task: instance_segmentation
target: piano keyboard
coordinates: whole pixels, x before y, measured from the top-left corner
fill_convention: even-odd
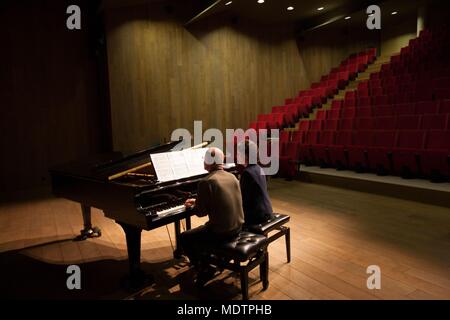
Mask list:
[[[183,203],[182,205],[178,205],[167,208],[162,210],[158,210],[155,212],[158,217],[163,217],[168,215],[180,213],[185,211],[186,209],[186,208]]]

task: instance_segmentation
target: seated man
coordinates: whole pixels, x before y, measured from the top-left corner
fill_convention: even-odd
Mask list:
[[[266,176],[265,176],[261,167],[257,163],[258,146],[254,142],[247,140],[239,143],[237,150],[239,162],[244,168],[241,174],[240,182],[245,220],[245,225],[253,225],[265,222],[272,218],[273,214],[271,202],[267,190]]]
[[[180,235],[180,243],[182,248],[192,264],[196,267],[198,272],[197,284],[202,285],[213,276],[215,269],[214,269],[202,262],[202,255],[206,245],[210,246],[216,242],[225,241],[238,235],[241,230],[244,220],[240,187],[239,182],[234,175],[223,170],[224,154],[219,148],[209,148],[205,154],[204,167],[210,173],[203,180],[199,182],[198,189],[197,199],[188,199],[185,203],[185,207],[194,209],[197,216],[202,217],[208,215],[209,220],[205,225],[186,231]]]

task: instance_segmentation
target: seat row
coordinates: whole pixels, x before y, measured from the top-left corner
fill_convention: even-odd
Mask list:
[[[381,131],[365,130],[349,131],[351,130],[340,131],[324,130],[319,132],[306,132],[303,141],[292,140],[288,142],[282,143],[280,161],[282,171],[289,170],[293,159],[309,165],[319,165],[325,167],[334,167],[342,169],[352,169],[358,171],[369,171],[381,174],[393,174],[405,177],[426,177],[430,178],[437,177],[448,179],[450,170],[450,130],[385,130]]]
[[[450,113],[445,114],[406,115],[394,116],[384,116],[374,117],[370,116],[366,117],[356,117],[320,119],[305,121],[301,121],[297,132],[317,131],[326,130],[360,130],[364,129],[371,130],[386,130],[390,129],[409,130],[416,130],[420,129],[425,130],[433,130],[431,129],[441,130],[450,129]]]

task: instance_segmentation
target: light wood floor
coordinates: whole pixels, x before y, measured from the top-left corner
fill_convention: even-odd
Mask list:
[[[291,220],[292,262],[287,265],[283,238],[270,245],[270,288],[262,293],[257,271],[252,274],[251,299],[450,299],[450,209],[387,197],[312,184],[274,179],[269,182],[274,211],[290,214]],[[81,242],[69,241],[79,232],[82,222],[78,204],[63,199],[43,198],[0,205],[0,296],[14,298],[71,298],[198,299],[240,299],[239,280],[227,271],[200,292],[193,286],[193,274],[184,261],[172,259],[171,243],[165,227],[142,234],[142,268],[154,274],[157,283],[139,292],[130,293],[120,289],[120,278],[127,272],[126,251],[124,235],[120,227],[97,210],[93,211],[93,220],[103,231],[102,237]],[[81,267],[82,290],[66,290],[66,269],[72,263]],[[369,290],[366,286],[368,265],[378,265],[381,269],[381,290]],[[194,226],[204,223],[205,219],[194,219]],[[170,225],[170,232],[173,241],[173,231]]]

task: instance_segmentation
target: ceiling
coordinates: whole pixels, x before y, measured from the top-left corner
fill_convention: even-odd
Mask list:
[[[257,3],[257,0],[232,0],[232,4],[226,5],[230,0],[220,0],[216,1],[211,1],[195,16],[187,24],[193,23],[211,15],[228,13],[234,16],[241,17],[260,23],[267,24],[294,23],[304,30],[310,29],[320,25],[329,23],[331,21],[344,20],[344,17],[349,15],[355,17],[345,22],[351,24],[359,20],[368,18],[365,11],[368,6],[372,4],[376,4],[380,6],[382,10],[383,17],[389,18],[391,12],[395,10],[402,14],[410,14],[416,11],[419,4],[428,0],[399,0],[381,1],[373,0],[369,1],[365,0],[316,0],[312,1],[302,0],[266,0],[261,4]],[[295,7],[291,12],[286,9],[290,6]],[[323,10],[316,10],[322,6]]]
[[[232,0],[232,4],[226,5],[230,0],[102,0],[104,7],[108,8],[144,4],[160,4],[166,6],[170,5],[182,12],[187,25],[193,24],[207,17],[218,15],[228,15],[232,17],[244,18],[255,23],[273,25],[286,23],[295,24],[297,30],[310,30],[327,25],[346,25],[351,26],[364,23],[367,18],[366,9],[370,4],[378,4],[382,10],[382,19],[394,23],[407,15],[416,14],[418,7],[425,2],[434,2],[438,0],[265,0],[261,5],[255,0]],[[391,16],[391,11],[398,11],[398,15]],[[291,12],[286,9],[290,6],[295,7]],[[345,16],[352,16],[350,20],[344,20]],[[324,7],[319,12],[318,7]]]

